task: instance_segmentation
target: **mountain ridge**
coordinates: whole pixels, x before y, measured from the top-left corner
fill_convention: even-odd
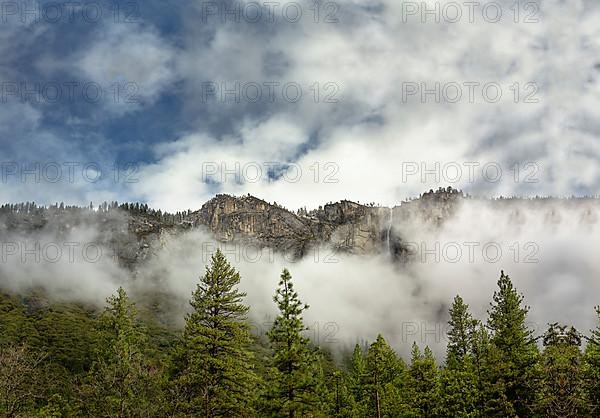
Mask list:
[[[310,211],[303,209],[293,212],[281,206],[250,195],[237,196],[219,193],[203,204],[200,209],[172,214],[149,208],[147,204],[106,202],[96,208],[59,205],[38,206],[33,203],[5,204],[0,207],[0,236],[33,236],[37,233],[46,233],[58,238],[68,236],[68,232],[79,226],[94,227],[98,232],[100,242],[114,249],[119,263],[132,269],[151,257],[170,239],[191,230],[204,229],[218,242],[248,244],[289,254],[294,258],[303,258],[314,246],[327,245],[337,252],[362,255],[386,252],[394,258],[401,258],[406,249],[403,245],[404,233],[414,224],[428,223],[434,229],[451,217],[461,202],[471,197],[449,187],[423,193],[416,199],[405,201],[393,207],[385,207],[345,200],[331,202]],[[592,210],[584,210],[580,215],[585,222],[597,222],[597,217]],[[525,199],[497,199],[506,203],[523,201]],[[556,217],[551,207],[547,215],[549,219]],[[514,218],[519,220],[519,211],[515,210]],[[550,199],[538,199],[542,202],[554,201]],[[597,204],[600,199],[589,199]]]

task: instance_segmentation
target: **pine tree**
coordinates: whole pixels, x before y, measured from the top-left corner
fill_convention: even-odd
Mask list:
[[[369,399],[368,393],[366,391],[366,379],[367,375],[365,354],[364,351],[359,344],[356,344],[352,354],[349,373],[349,384],[350,390],[356,405],[358,416],[364,416],[368,407]]]
[[[341,371],[338,367],[333,354],[330,350],[319,347],[320,368],[319,383],[319,389],[321,401],[324,407],[323,413],[328,417],[344,418],[349,417],[356,417],[355,406],[354,399],[350,391],[350,381],[349,376]]]
[[[466,305],[461,297],[457,295],[454,299],[453,303],[449,311],[450,317],[448,324],[448,328],[447,363],[448,367],[463,368],[468,360],[472,350],[472,340],[476,322],[468,311],[468,305]]]
[[[448,323],[448,340],[446,360],[446,367],[440,374],[441,388],[441,403],[440,412],[441,416],[465,417],[477,416],[477,377],[474,359],[474,341],[477,323],[472,317],[468,310],[468,306],[464,302],[460,296],[456,296],[450,310],[450,319]]]
[[[410,408],[410,416],[419,417],[433,417],[437,416],[439,392],[438,369],[432,352],[427,345],[422,355],[417,343],[413,343],[411,354],[411,363],[408,374],[409,378],[407,383],[409,396],[408,401]]]
[[[249,350],[251,339],[246,321],[246,316],[249,308],[242,303],[245,294],[237,290],[240,280],[240,275],[228,262],[220,250],[216,250],[190,301],[193,311],[187,316],[183,338],[176,357],[180,370],[176,372],[176,383],[181,403],[176,408],[187,414],[206,417],[243,416],[251,415],[253,396],[257,381],[256,377],[251,367],[252,356]]]
[[[157,372],[147,361],[144,354],[147,340],[143,330],[138,324],[137,313],[134,303],[130,301],[125,290],[120,286],[116,294],[107,299],[108,304],[99,319],[98,330],[99,336],[97,358],[84,382],[82,389],[85,402],[82,409],[88,411],[91,415],[124,417],[131,416],[144,416],[151,415],[160,403],[156,398],[158,389],[157,384],[160,377]]]
[[[535,388],[538,378],[536,371],[539,354],[532,331],[527,328],[526,319],[529,308],[522,305],[524,299],[513,286],[511,279],[502,271],[498,283],[498,289],[494,294],[487,326],[491,332],[491,344],[488,362],[491,366],[488,377],[495,386],[498,393],[492,397],[490,407],[486,413],[508,416],[526,416],[530,415],[535,396]]]
[[[597,319],[597,325],[588,339],[584,355],[584,371],[586,392],[589,400],[589,405],[596,416],[600,410],[600,306],[595,307]]]
[[[330,417],[342,418],[352,418],[364,416],[359,409],[351,391],[351,386],[352,384],[350,376],[345,374],[338,370],[333,373],[327,382],[330,389],[328,392],[329,396],[326,402],[328,406],[327,413],[326,415]]]
[[[398,415],[402,409],[401,396],[404,380],[405,366],[404,362],[400,359],[389,345],[382,335],[378,335],[376,341],[370,345],[366,359],[366,374],[364,382],[364,386],[368,395],[368,410],[372,412],[374,417],[394,416]]]
[[[318,357],[309,344],[309,339],[301,334],[307,329],[303,323],[302,313],[309,307],[302,303],[293,287],[292,278],[288,270],[284,269],[275,295],[273,299],[279,310],[279,314],[275,319],[271,330],[267,333],[273,351],[272,366],[268,375],[266,398],[266,408],[274,417],[286,416],[292,418],[296,416],[308,413],[314,414],[319,412],[321,408],[318,390],[320,384],[317,374]]]
[[[536,412],[541,416],[548,417],[564,417],[589,416],[588,403],[586,399],[583,381],[583,376],[581,364],[581,336],[572,326],[567,330],[566,326],[555,323],[550,325],[544,336],[544,350],[541,363],[541,384],[537,396]]]

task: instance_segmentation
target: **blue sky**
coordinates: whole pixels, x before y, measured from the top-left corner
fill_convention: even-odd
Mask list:
[[[481,196],[598,194],[600,38],[599,5],[589,0],[523,2],[515,9],[513,1],[483,2],[470,10],[460,3],[427,1],[428,14],[421,10],[422,2],[379,1],[301,2],[177,2],[173,1],[117,2],[104,0],[80,3],[3,2],[0,20],[0,121],[1,201],[72,202],[140,200],[165,210],[195,209],[216,193],[253,194],[291,208],[312,207],[343,198],[390,205],[431,188],[453,186]]]

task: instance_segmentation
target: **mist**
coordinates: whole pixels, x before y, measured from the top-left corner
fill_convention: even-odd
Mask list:
[[[249,244],[220,244],[224,253],[242,275],[241,290],[247,293],[246,302],[251,308],[249,315],[253,332],[260,333],[268,330],[269,322],[277,313],[272,298],[283,267],[289,269],[301,300],[311,306],[304,314],[305,324],[312,329],[307,333],[318,343],[335,351],[364,340],[372,341],[380,332],[400,354],[406,357],[413,341],[430,346],[439,357],[445,350],[447,311],[454,296],[459,293],[469,305],[474,316],[485,321],[501,269],[508,274],[531,308],[528,318],[529,326],[540,336],[550,321],[572,324],[584,334],[595,326],[594,306],[598,304],[600,285],[596,277],[600,270],[598,222],[600,213],[597,200],[536,200],[490,201],[461,199],[455,213],[439,227],[433,227],[431,221],[419,217],[392,220],[391,239],[395,245],[400,243],[411,250],[407,262],[401,263],[389,254],[352,255],[336,252],[334,248],[323,245],[299,261],[273,250],[259,248]],[[102,255],[97,261],[93,249],[88,256],[82,250],[86,243],[104,242],[106,233],[99,224],[73,226],[66,234],[60,234],[49,227],[34,235],[2,233],[1,287],[7,290],[22,293],[32,288],[44,288],[52,298],[63,301],[78,301],[99,306],[120,284],[135,294],[161,292],[170,298],[172,320],[180,326],[189,307],[187,303],[217,244],[209,232],[201,228],[175,235],[166,234],[151,248],[152,256],[133,272],[119,267],[109,248],[103,248]],[[34,255],[12,254],[15,250],[9,243],[21,243],[31,250],[36,242],[48,251],[36,261]],[[55,260],[52,251],[57,245],[63,247],[62,256]],[[64,243],[78,243],[70,258]]]

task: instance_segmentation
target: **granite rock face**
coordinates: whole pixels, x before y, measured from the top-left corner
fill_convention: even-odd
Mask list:
[[[251,196],[237,197],[226,195],[219,195],[204,204],[200,210],[189,215],[195,227],[204,226],[211,232],[217,240],[225,242],[251,242],[261,246],[269,247],[284,251],[292,250],[301,254],[303,246],[315,238],[311,222],[307,219],[301,218],[283,208],[268,203],[260,199]]]
[[[337,250],[353,253],[372,252],[378,250],[381,246],[382,213],[388,212],[379,208],[369,207],[348,201],[328,204],[318,210],[305,214],[297,214],[289,211],[276,204],[270,204],[260,199],[251,196],[237,197],[226,195],[218,195],[202,206],[200,210],[190,215],[195,227],[203,226],[212,232],[216,239],[226,242],[252,242],[260,246],[269,247],[279,251],[290,252],[300,258],[313,246],[325,243],[329,244]]]
[[[415,242],[429,230],[433,232],[454,215],[463,201],[471,200],[456,189],[440,189],[422,194],[419,198],[403,202],[392,208],[365,205],[347,200],[328,204],[311,211],[302,209],[295,213],[280,206],[249,195],[239,197],[221,194],[208,201],[198,210],[171,214],[152,209],[139,203],[131,204],[104,203],[96,209],[59,205],[41,207],[31,203],[7,204],[0,206],[0,242],[71,241],[76,237],[101,244],[120,265],[135,271],[141,265],[155,256],[171,242],[187,232],[201,231],[214,248],[218,242],[249,244],[257,248],[268,248],[298,259],[310,255],[313,250],[325,246],[336,252],[360,255],[383,254],[398,262],[410,262],[415,255],[408,250],[410,242]],[[569,219],[575,227],[588,228],[600,221],[600,198],[555,199],[551,198],[528,199],[512,198],[494,199],[473,199],[473,203],[486,205],[498,213],[498,217],[517,227],[530,221],[535,217],[551,227]],[[198,241],[189,241],[184,245],[199,245]]]
[[[4,237],[49,234],[58,239],[68,236],[69,232],[79,228],[91,228],[96,231],[98,243],[109,247],[122,265],[134,269],[138,265],[156,254],[166,243],[187,231],[199,229],[209,232],[216,241],[224,243],[248,243],[259,248],[268,248],[299,258],[305,256],[315,247],[325,245],[337,252],[361,255],[386,252],[394,256],[402,255],[402,224],[407,226],[417,219],[438,223],[451,214],[453,205],[463,195],[453,191],[441,190],[424,195],[419,199],[391,208],[364,205],[346,200],[335,203],[329,203],[315,210],[292,212],[275,203],[270,203],[249,195],[239,197],[221,194],[206,202],[199,210],[168,214],[153,210],[144,205],[131,205],[104,204],[97,209],[58,206],[40,207],[30,204],[4,205],[0,211],[0,235]]]
[[[331,245],[336,251],[354,254],[370,254],[385,251],[395,254],[402,252],[402,235],[398,225],[406,225],[413,221],[426,222],[434,225],[439,225],[452,214],[463,194],[453,189],[442,189],[423,194],[420,198],[392,208],[379,207],[361,204],[346,200],[327,204],[313,211],[293,213],[275,203],[271,204],[252,196],[237,197],[226,195],[218,195],[205,204],[200,210],[189,215],[195,227],[203,226],[209,229],[218,240],[226,242],[251,242],[261,246],[292,253],[300,258],[313,246],[323,244]]]

